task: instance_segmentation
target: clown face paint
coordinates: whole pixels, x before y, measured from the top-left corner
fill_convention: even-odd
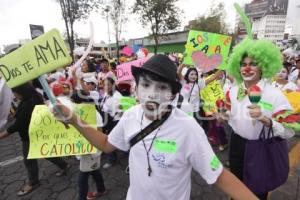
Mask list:
[[[254,61],[250,57],[246,57],[243,61],[240,69],[241,75],[244,81],[248,82],[251,81],[251,82],[255,81],[259,81],[260,79],[261,72],[260,69]]]
[[[286,79],[288,75],[287,70],[288,69],[283,68],[279,73],[278,72],[276,76],[277,78],[278,79]]]
[[[167,107],[171,104],[172,100],[172,96],[171,87],[168,83],[151,80],[150,78],[146,76],[147,77],[140,77],[140,79],[137,88],[137,94],[139,101],[141,104],[147,118],[151,120],[156,119],[162,112],[166,111]]]

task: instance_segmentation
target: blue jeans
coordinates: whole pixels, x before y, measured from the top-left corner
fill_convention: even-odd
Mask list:
[[[88,172],[79,172],[78,181],[79,195],[78,200],[86,200],[89,187],[88,183],[88,179],[90,175],[92,176],[96,184],[97,190],[97,192],[101,193],[105,192],[106,189],[105,188],[103,178],[101,173],[98,168],[97,170],[92,171]]]

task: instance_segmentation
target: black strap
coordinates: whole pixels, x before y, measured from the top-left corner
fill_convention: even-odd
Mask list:
[[[270,120],[270,126],[268,130],[268,132],[266,135],[265,130],[265,125],[263,125],[262,130],[261,130],[259,138],[263,140],[269,139],[274,137],[273,124],[272,120]]]
[[[163,117],[159,120],[156,120],[151,123],[146,127],[143,129],[136,135],[130,140],[130,146],[132,147],[137,143],[147,136],[148,135],[153,131],[156,129],[166,121],[170,115],[172,111],[172,106],[168,106],[167,113],[165,113]]]
[[[199,92],[200,92],[200,88],[198,84],[199,83],[194,83],[191,89],[190,94],[188,100],[189,103],[190,101],[191,95],[193,91],[193,89],[195,85],[196,84],[197,84]]]
[[[177,107],[179,110],[182,106],[182,103],[184,99],[182,95],[180,93],[178,99],[177,103]]]
[[[190,101],[191,95],[194,87],[195,83],[194,83],[191,89],[190,94],[188,100],[189,103]]]

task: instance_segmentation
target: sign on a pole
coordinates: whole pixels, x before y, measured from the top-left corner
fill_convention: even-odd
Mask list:
[[[0,59],[0,74],[5,80],[10,88],[12,88],[22,84],[38,77],[43,74],[50,72],[56,69],[64,66],[70,64],[72,60],[66,47],[64,41],[57,29],[53,29],[28,43],[4,57]]]
[[[34,39],[39,36],[43,34],[44,34],[44,27],[41,25],[34,25],[30,24],[29,27],[30,25],[31,38]]]

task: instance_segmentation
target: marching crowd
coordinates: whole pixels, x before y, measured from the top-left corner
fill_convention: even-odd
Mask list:
[[[130,178],[130,185],[126,199],[172,199],[185,200],[190,198],[191,182],[191,169],[195,170],[210,184],[215,184],[234,199],[267,199],[270,188],[257,190],[248,182],[254,175],[245,174],[247,145],[249,141],[258,140],[263,132],[272,132],[274,137],[285,140],[299,133],[299,109],[292,106],[285,94],[300,92],[300,55],[292,57],[282,54],[276,46],[266,41],[251,41],[246,39],[235,47],[229,58],[226,71],[216,70],[203,74],[200,69],[182,64],[182,56],[178,54],[153,55],[140,67],[132,66],[133,80],[119,82],[117,65],[138,59],[136,55],[124,57],[120,59],[97,58],[87,57],[78,68],[67,66],[47,74],[46,78],[53,93],[60,102],[52,111],[57,118],[72,125],[93,145],[99,150],[96,154],[76,156],[80,160],[78,180],[78,200],[93,199],[106,193],[105,181],[102,176],[100,168],[108,169],[117,162],[116,149],[129,153],[128,171]],[[38,174],[38,164],[36,159],[27,159],[29,148],[29,126],[32,113],[35,105],[49,104],[48,99],[38,81],[35,80],[11,89],[6,88],[1,78],[1,99],[5,98],[9,105],[13,102],[11,112],[16,121],[0,134],[0,140],[15,132],[19,133],[23,146],[24,163],[28,174],[28,181],[17,194],[21,196],[29,193],[40,185]],[[217,102],[217,112],[209,113],[203,110],[204,103],[199,93],[215,80],[222,86],[225,98]],[[97,129],[91,127],[77,117],[68,106],[68,102],[95,104]],[[224,168],[210,146],[217,145],[220,152],[229,147],[228,163],[230,171]],[[61,176],[66,174],[70,165],[61,158],[46,158],[61,169],[54,175]],[[137,104],[124,113],[119,100],[125,96],[136,98]],[[91,174],[97,186],[97,191],[89,192],[88,179]],[[100,166],[101,152],[107,153],[108,162]],[[1,115],[5,114],[8,107],[1,103]],[[79,59],[78,54],[75,60]]]

